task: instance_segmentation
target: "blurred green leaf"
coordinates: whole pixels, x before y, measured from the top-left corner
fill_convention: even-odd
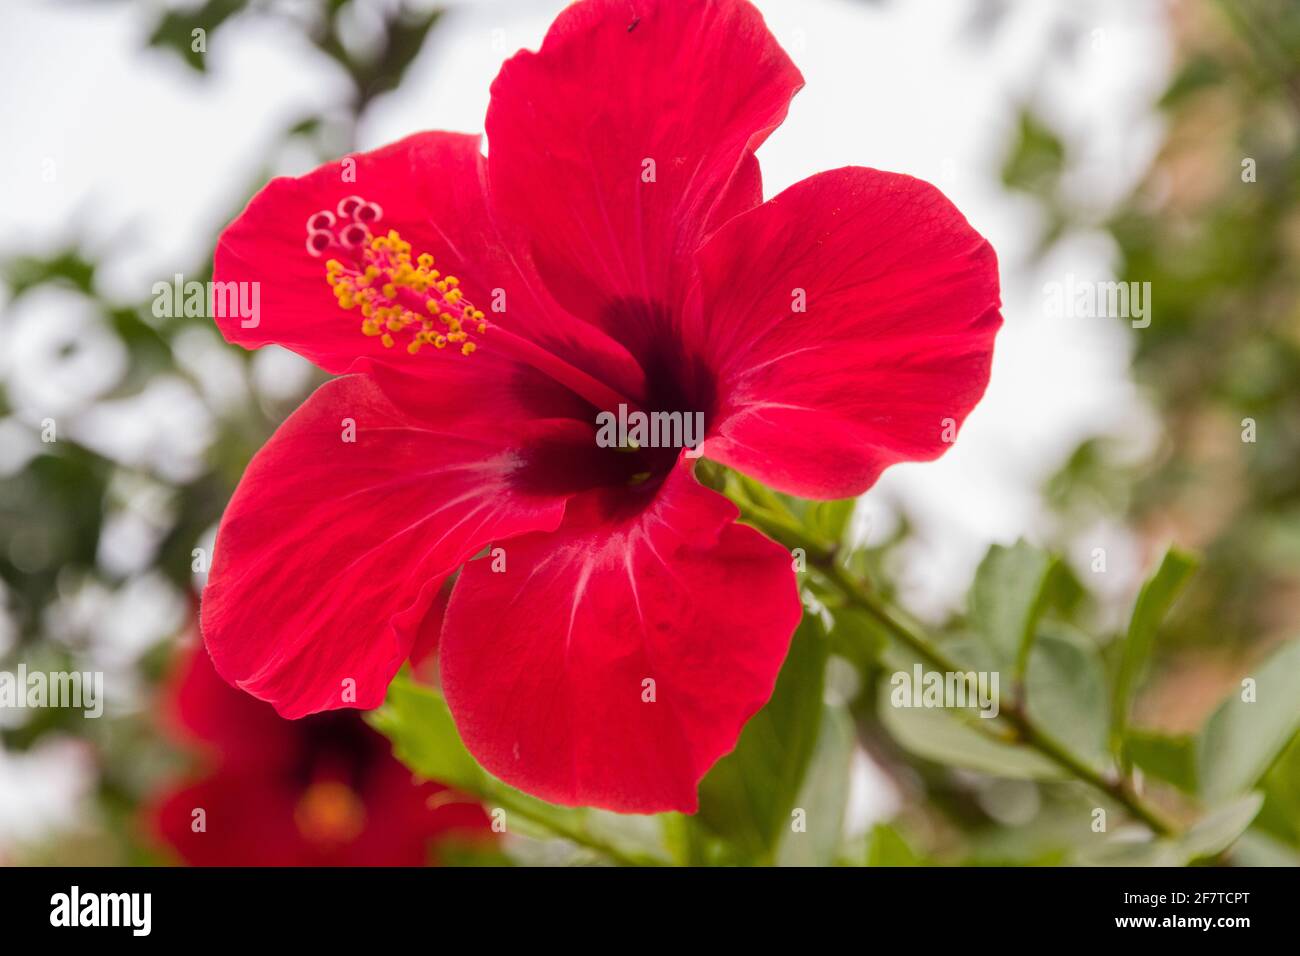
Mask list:
[[[343,28],[336,7],[331,10],[326,27],[315,34],[313,40],[318,48],[329,56],[347,72],[356,91],[356,111],[361,112],[369,102],[379,95],[397,88],[406,72],[423,48],[427,35],[444,14],[441,8],[422,11],[403,6],[384,10],[383,43],[375,53],[361,58],[353,55],[343,41]]]
[[[891,647],[885,658],[894,672],[882,677],[876,696],[879,720],[897,743],[913,754],[944,765],[963,768],[1015,779],[1060,779],[1064,774],[1056,764],[1028,748],[990,737],[981,729],[995,726],[993,719],[981,717],[977,708],[951,709],[916,706],[895,706],[891,697],[896,688],[893,682],[898,673],[914,674],[918,660],[898,647]],[[945,649],[973,671],[990,670],[987,650],[981,642],[972,638],[945,644]]]
[[[841,542],[847,531],[856,506],[857,498],[844,499],[813,502],[809,507],[806,522],[817,536],[829,542]]]
[[[1257,823],[1259,828],[1300,849],[1300,736],[1296,736],[1291,742],[1263,779],[1262,788],[1265,794],[1265,803]]]
[[[1033,719],[1078,756],[1098,770],[1102,766],[1106,752],[1108,717],[1108,696],[1105,671],[1097,649],[1087,637],[1061,625],[1045,625],[1030,653],[1025,688],[1028,712]]]
[[[1131,728],[1127,733],[1125,743],[1126,750],[1133,764],[1152,778],[1162,780],[1190,793],[1196,791],[1196,739],[1190,735],[1170,736]]]
[[[96,265],[77,249],[66,249],[49,256],[21,256],[6,260],[0,266],[0,276],[10,288],[14,298],[35,287],[49,283],[69,286],[89,296],[94,294]]]
[[[830,633],[830,641],[833,652],[846,659],[860,670],[866,670],[875,665],[889,644],[889,634],[875,617],[853,606],[847,606],[832,609],[833,626]]]
[[[1240,836],[1232,848],[1230,863],[1235,867],[1300,867],[1300,856],[1295,849],[1260,832],[1257,827],[1252,827]]]
[[[1223,65],[1213,58],[1202,54],[1191,58],[1178,69],[1173,81],[1162,96],[1159,105],[1162,109],[1168,110],[1180,107],[1185,99],[1206,88],[1222,82],[1226,74]]]
[[[1055,189],[1065,164],[1065,148],[1061,139],[1035,115],[1028,110],[1021,110],[1016,137],[1002,167],[1002,181],[1005,186],[1041,197],[1049,196]]]
[[[1207,801],[1217,803],[1253,788],[1300,729],[1300,641],[1291,641],[1278,650],[1249,676],[1254,680],[1254,700],[1243,700],[1244,689],[1229,696],[1210,718],[1200,734],[1197,750],[1197,767],[1200,792]]]
[[[1012,779],[1062,779],[1065,775],[1058,766],[1036,752],[1020,746],[990,739],[944,710],[921,708],[895,708],[888,704],[888,686],[881,687],[879,716],[886,729],[899,744],[916,755],[945,765],[978,771]]]
[[[197,8],[167,10],[158,21],[147,42],[151,46],[176,52],[191,68],[201,73],[206,72],[206,46],[211,40],[211,34],[227,20],[242,11],[247,5],[247,0],[208,0]],[[196,50],[195,30],[203,30],[201,48]]]
[[[854,728],[851,720],[842,708],[826,705],[823,710],[817,742],[807,776],[795,802],[803,828],[796,828],[797,820],[793,814],[787,819],[785,835],[778,850],[777,863],[783,866],[829,866],[838,860],[847,806],[851,765],[855,742]]]
[[[896,829],[886,824],[876,824],[872,831],[867,856],[867,865],[873,867],[909,867],[920,866],[925,863],[911,848]]]
[[[1246,830],[1259,812],[1264,797],[1258,793],[1251,793],[1216,809],[1177,837],[1135,842],[1128,840],[1109,840],[1099,848],[1081,851],[1079,862],[1092,865],[1133,867],[1142,866],[1181,866],[1202,860],[1209,860],[1228,850]]]
[[[970,614],[972,626],[993,651],[1000,665],[1012,667],[1016,676],[1022,674],[1056,561],[1051,556],[1021,540],[1009,548],[994,543],[979,566],[970,595]]]

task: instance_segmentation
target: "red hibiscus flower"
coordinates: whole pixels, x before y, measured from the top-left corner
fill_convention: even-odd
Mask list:
[[[859,495],[893,462],[936,458],[985,389],[999,317],[995,253],[935,188],[907,176],[854,167],[814,175],[764,203],[755,150],[781,121],[803,78],[744,0],[586,0],[561,13],[540,49],[510,58],[492,86],[486,158],[477,137],[432,131],[268,185],[221,237],[214,262],[217,282],[260,283],[260,316],[218,319],[228,340],[250,348],[278,342],[337,375],[295,412],[251,463],[224,517],[202,609],[203,631],[219,673],[292,717],[343,706],[376,707],[410,647],[439,585],[460,567],[439,641],[443,689],[467,747],[492,774],[547,800],[634,812],[696,809],[696,784],[770,694],[801,610],[789,553],[737,519],[737,508],[695,480],[693,452],[638,443],[600,447],[596,416],[608,411],[702,414],[705,455],[788,493],[817,499]]]
[[[182,743],[205,750],[213,763],[202,776],[164,792],[151,806],[152,829],[188,864],[202,866],[422,865],[431,861],[430,841],[438,837],[479,838],[488,835],[485,812],[434,783],[416,784],[410,772],[391,755],[388,742],[351,710],[288,721],[278,716],[271,706],[232,688],[216,674],[207,654],[198,646],[175,671],[167,696],[167,720]]]

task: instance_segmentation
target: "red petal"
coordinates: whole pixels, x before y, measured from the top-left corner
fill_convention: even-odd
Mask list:
[[[441,650],[443,688],[465,743],[485,768],[510,784],[559,804],[600,806],[624,812],[694,811],[698,781],[715,761],[734,746],[742,725],[768,699],[801,611],[789,553],[750,528],[732,524],[736,509],[679,467],[648,511],[617,523],[600,523],[595,507],[582,514],[575,506],[561,531],[522,537],[506,545],[506,571],[495,573],[487,560],[469,563],[457,581],[448,610]],[[654,681],[654,702],[643,701],[647,678]]]
[[[437,649],[448,602],[450,597],[452,581],[449,579],[444,581],[435,594],[431,605],[416,632],[410,655],[411,664],[416,673],[421,675],[433,672],[436,666]]]
[[[214,257],[214,282],[258,283],[260,313],[254,326],[245,328],[241,316],[215,317],[226,339],[253,349],[269,343],[283,344],[331,372],[345,372],[363,355],[385,359],[383,346],[360,333],[360,315],[340,309],[325,278],[325,258],[310,255],[306,248],[308,218],[320,211],[336,210],[339,201],[354,194],[379,204],[383,211],[382,226],[397,229],[410,243],[428,243],[434,236],[427,192],[420,184],[431,169],[445,167],[444,176],[465,175],[465,166],[447,162],[447,157],[477,150],[477,137],[425,132],[378,149],[323,165],[305,176],[276,178],[263,188],[220,237]],[[469,187],[477,186],[477,170],[471,165]]]
[[[494,206],[533,235],[539,266],[552,291],[573,313],[596,320],[608,303],[626,296],[676,307],[691,273],[690,259],[709,226],[714,207],[746,150],[754,150],[781,121],[803,78],[768,31],[759,13],[745,0],[705,0],[691,4],[663,0],[587,0],[567,8],[554,22],[539,52],[522,51],[505,64],[494,84],[486,123],[490,145],[488,162]],[[646,160],[654,160],[655,182],[642,181]]]
[[[350,376],[327,383],[287,420],[252,461],[223,518],[201,610],[204,637],[217,669],[226,680],[271,703],[287,718],[347,706],[373,708],[381,702],[390,679],[410,653],[415,632],[444,576],[490,541],[557,526],[563,513],[563,497],[518,489],[511,478],[520,464],[521,431],[501,425],[494,433],[452,436],[400,412],[367,376]],[[355,423],[355,442],[341,440],[350,423]],[[344,699],[354,685],[355,700]]]
[[[885,467],[900,461],[933,459],[942,453],[987,386],[995,335],[1000,325],[997,265],[992,248],[936,188],[910,177],[856,167],[815,175],[723,225],[698,253],[702,287],[684,329],[689,345],[717,375],[720,406],[706,443],[706,454],[780,490],[805,497],[834,498],[857,495],[872,485]],[[801,290],[806,299],[806,312],[794,311]]]

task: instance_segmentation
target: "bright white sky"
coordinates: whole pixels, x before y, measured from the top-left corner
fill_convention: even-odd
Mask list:
[[[1037,488],[1082,438],[1100,433],[1150,441],[1150,417],[1127,376],[1128,332],[1114,320],[1048,318],[1044,312],[1044,282],[1109,278],[1114,250],[1101,234],[1074,234],[1037,268],[1026,262],[1038,225],[1034,205],[999,188],[997,170],[1020,102],[1034,102],[1084,158],[1073,175],[1088,202],[1102,212],[1140,176],[1158,142],[1160,128],[1150,109],[1170,69],[1166,28],[1159,0],[1014,0],[991,40],[970,34],[976,0],[758,0],[768,22],[808,79],[787,120],[760,152],[768,195],[820,169],[853,163],[906,172],[938,183],[997,249],[1002,266],[1006,324],[998,340],[991,387],[952,451],[937,463],[895,467],[865,499],[861,511],[879,537],[901,505],[917,521],[918,537],[898,570],[908,604],[926,616],[957,605],[988,542],[1040,536],[1047,527]],[[252,187],[269,145],[287,123],[341,98],[345,83],[329,64],[284,30],[239,20],[208,38],[209,78],[197,77],[169,54],[141,49],[150,20],[136,3],[70,3],[9,0],[0,45],[0,130],[0,254],[48,248],[73,235],[90,235],[109,258],[105,291],[128,302],[146,298],[153,283],[191,268],[231,209],[232,196]],[[490,83],[502,60],[520,46],[536,47],[561,3],[554,0],[485,0],[454,5],[398,91],[377,102],[360,133],[365,148],[426,128],[481,131]],[[98,426],[120,436],[120,457],[184,474],[203,448],[207,419],[174,380]],[[76,300],[52,293],[0,323],[0,366],[14,376],[81,322]],[[115,361],[110,350],[83,366],[15,381],[16,398],[31,415]],[[1099,528],[1077,547],[1083,555],[1099,544],[1111,551],[1104,591],[1126,598],[1145,559],[1118,528]],[[34,790],[27,806],[0,799],[0,847],[5,843],[5,821],[24,820],[50,793]],[[112,639],[142,646],[149,642],[123,621]],[[1080,41],[1065,45],[1053,40],[1069,22],[1079,25]]]

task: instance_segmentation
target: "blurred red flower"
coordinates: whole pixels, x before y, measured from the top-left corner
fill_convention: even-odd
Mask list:
[[[769,697],[801,610],[790,554],[752,528],[736,524],[737,508],[694,478],[694,459],[680,447],[599,446],[596,415],[618,409],[704,416],[706,455],[792,495],[829,499],[863,493],[891,463],[937,458],[986,387],[1000,308],[995,253],[937,189],[907,176],[854,167],[814,175],[764,203],[755,150],[781,121],[803,77],[744,0],[639,0],[586,0],[561,13],[540,49],[510,58],[492,86],[486,158],[476,136],[430,132],[266,186],[222,236],[214,259],[217,283],[258,283],[259,315],[217,310],[223,335],[249,348],[278,342],[337,375],[292,415],[250,465],[224,517],[202,610],[203,634],[221,675],[293,717],[345,706],[376,707],[415,640],[438,586],[462,566],[439,639],[444,691],[466,745],[491,773],[550,801],[640,812],[696,809],[696,784]]]
[[[149,810],[153,830],[188,864],[200,866],[287,866],[372,865],[413,866],[435,862],[438,838],[473,840],[490,836],[484,809],[434,783],[417,783],[407,769],[391,755],[387,740],[367,726],[356,711],[340,711],[292,721],[279,717],[269,705],[229,686],[217,675],[201,645],[186,654],[172,678],[166,696],[166,721],[179,742],[202,751],[208,763],[199,775],[158,795]]]

